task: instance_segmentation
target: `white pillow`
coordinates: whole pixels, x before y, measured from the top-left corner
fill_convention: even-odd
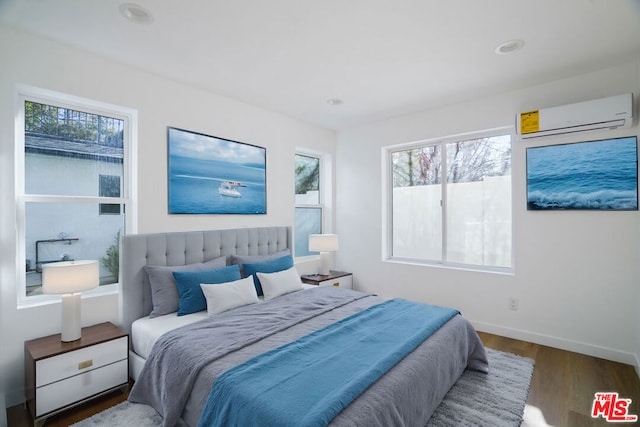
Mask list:
[[[242,306],[259,302],[253,281],[253,277],[251,276],[240,280],[218,284],[200,284],[207,303],[207,310],[209,316]]]
[[[258,272],[256,273],[261,284],[264,294],[264,299],[268,300],[284,294],[303,289],[301,279],[295,267],[289,269],[273,273],[264,273]]]

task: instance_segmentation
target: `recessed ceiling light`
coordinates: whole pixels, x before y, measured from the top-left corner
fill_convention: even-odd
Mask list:
[[[497,46],[494,51],[497,54],[503,55],[506,54],[510,54],[519,50],[522,49],[525,43],[523,40],[517,39],[506,41]]]
[[[131,21],[136,23],[147,24],[153,22],[153,17],[149,11],[141,6],[137,4],[133,3],[123,3],[119,5],[119,12],[126,18]]]
[[[334,106],[338,106],[343,104],[343,102],[341,99],[337,98],[330,98],[332,99],[328,99],[327,102],[328,104]]]

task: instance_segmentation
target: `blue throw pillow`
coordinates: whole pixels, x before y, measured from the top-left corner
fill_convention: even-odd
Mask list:
[[[212,270],[188,271],[175,271],[172,273],[175,279],[179,294],[179,307],[177,315],[180,316],[206,310],[206,300],[200,286],[201,283],[210,284],[215,284],[235,281],[241,279],[239,267],[235,265]]]
[[[263,295],[263,291],[259,280],[256,274],[257,272],[266,273],[274,273],[292,268],[294,265],[292,255],[282,257],[267,261],[255,263],[245,263],[243,266],[246,277],[253,276],[254,284],[256,291],[259,296]]]

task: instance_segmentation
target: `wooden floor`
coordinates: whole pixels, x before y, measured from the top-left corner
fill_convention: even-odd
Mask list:
[[[527,427],[542,427],[547,426],[566,427],[612,426],[602,418],[592,419],[590,415],[595,392],[618,392],[621,398],[632,399],[629,414],[640,415],[640,380],[631,366],[543,346],[484,333],[479,333],[486,347],[535,359],[535,367],[527,403],[527,421],[533,420]],[[127,396],[124,392],[116,392],[65,412],[47,420],[45,427],[66,427],[125,400]],[[8,427],[31,427],[33,423],[23,405],[8,408]],[[632,423],[614,425],[637,425]]]
[[[539,416],[538,421],[543,417],[544,423],[537,424],[533,427],[549,425],[557,427],[573,427],[612,426],[602,418],[592,419],[591,413],[595,392],[618,392],[620,397],[633,400],[628,414],[640,415],[640,379],[632,366],[530,343],[483,333],[478,333],[486,347],[535,359],[535,367],[527,403]],[[617,425],[637,425],[633,423],[614,424]]]

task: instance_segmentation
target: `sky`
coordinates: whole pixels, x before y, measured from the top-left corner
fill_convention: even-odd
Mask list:
[[[206,160],[220,160],[229,162],[247,164],[265,164],[265,150],[264,148],[251,145],[182,130],[173,128],[169,128],[170,155]]]

